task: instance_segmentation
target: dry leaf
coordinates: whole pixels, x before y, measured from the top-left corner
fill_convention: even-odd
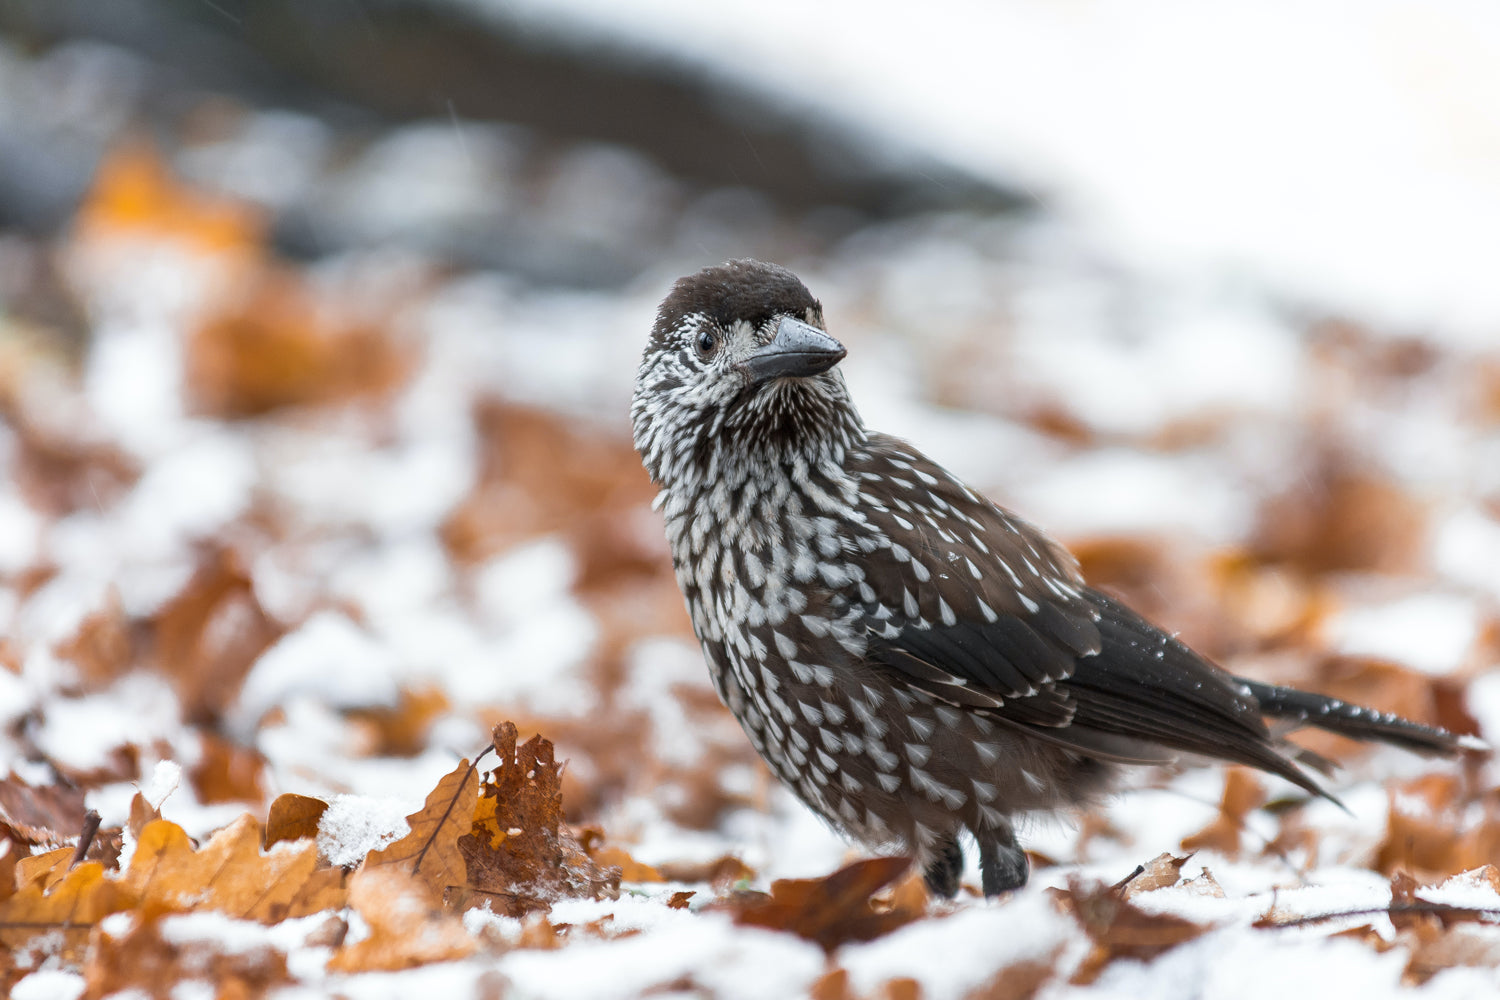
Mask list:
[[[393,864],[371,866],[368,862],[349,879],[348,903],[362,915],[369,927],[368,937],[338,949],[327,965],[331,972],[354,972],[402,969],[433,962],[450,961],[466,957],[474,950],[474,940],[465,932],[461,920],[443,905],[441,890],[434,891],[431,882],[411,874],[405,867]]]
[[[1374,867],[1387,875],[1405,871],[1437,877],[1477,868],[1500,857],[1500,802],[1489,795],[1474,809],[1463,794],[1460,777],[1449,774],[1431,774],[1391,788],[1386,832],[1377,850]]]
[[[371,756],[413,757],[427,749],[427,733],[433,723],[450,708],[446,695],[439,688],[427,687],[414,690],[402,689],[399,693],[397,704],[392,707],[377,706],[357,708],[347,713],[351,721],[366,728],[369,734],[369,746],[366,752]]]
[[[1319,455],[1314,467],[1291,479],[1296,488],[1264,505],[1251,549],[1258,561],[1287,564],[1308,577],[1343,571],[1408,572],[1414,570],[1422,553],[1426,515],[1425,507],[1386,477],[1376,476],[1360,467],[1359,459],[1337,452]]]
[[[621,873],[620,878],[622,882],[662,882],[666,880],[656,868],[636,861],[624,848],[611,846],[598,848],[587,852],[594,863],[602,868],[614,867],[619,869]]]
[[[277,797],[270,806],[264,837],[264,846],[268,848],[278,842],[317,838],[320,821],[329,804],[321,799],[292,793],[286,793]]]
[[[105,604],[85,617],[79,624],[73,636],[56,647],[57,656],[76,665],[87,688],[94,689],[103,688],[117,678],[131,666],[134,658],[134,636],[116,593],[112,588]]]
[[[177,184],[151,146],[141,142],[130,142],[117,147],[102,161],[95,175],[93,187],[75,217],[76,237],[80,242],[142,235],[173,240],[208,253],[258,254],[265,238],[263,214],[247,204],[207,196]]]
[[[1076,971],[1072,981],[1080,986],[1092,982],[1109,962],[1118,957],[1148,960],[1167,950],[1204,933],[1208,928],[1175,915],[1149,913],[1133,905],[1110,887],[1085,885],[1076,879],[1071,879],[1067,890],[1058,890],[1056,895],[1069,909],[1094,943],[1093,950]]]
[[[739,859],[729,854],[706,862],[666,862],[656,867],[665,881],[688,883],[707,883],[722,891],[736,884],[755,879],[756,872]]]
[[[305,888],[317,867],[317,847],[309,841],[300,848],[289,845],[263,854],[260,849],[261,831],[254,818],[247,814],[212,836],[201,849],[195,850],[183,829],[167,820],[152,821],[144,829],[120,884],[144,902],[159,910],[211,909],[242,919],[273,923],[291,916],[305,915],[307,895]]]
[[[477,808],[472,811],[472,828],[457,844],[468,863],[469,887],[488,898],[495,912],[515,916],[550,907],[552,902],[563,897],[614,898],[618,894],[620,872],[597,866],[562,823],[561,779],[552,744],[538,735],[518,746],[516,725],[507,722],[496,726],[492,734],[499,763],[486,774]]]
[[[185,589],[153,618],[157,661],[181,699],[189,722],[216,723],[237,697],[246,674],[255,661],[282,633],[260,607],[249,575],[237,554],[225,548],[209,553]]]
[[[1263,783],[1246,767],[1231,767],[1226,770],[1225,785],[1218,816],[1205,828],[1181,840],[1181,848],[1186,851],[1214,850],[1233,858],[1239,855],[1241,835],[1244,830],[1247,816],[1267,800]]]
[[[55,784],[36,787],[13,776],[0,781],[0,836],[28,845],[56,843],[79,835],[87,811],[82,790],[67,785]]]
[[[179,943],[161,934],[161,914],[151,913],[137,918],[122,936],[99,933],[93,937],[83,969],[85,984],[83,1000],[94,1000],[123,995],[146,996],[166,1000],[181,995],[183,984],[193,981],[213,984],[213,995],[222,998],[249,998],[265,996],[290,981],[284,954],[266,944],[244,947],[201,940]]]
[[[56,934],[63,937],[62,955],[66,960],[74,961],[94,924],[105,916],[135,905],[136,897],[119,882],[105,877],[103,867],[97,862],[85,862],[68,870],[72,849],[62,849],[65,855],[51,871],[60,876],[48,881],[45,871],[41,877],[31,879],[8,898],[0,902],[0,944],[10,950],[19,949],[35,938]],[[50,886],[44,892],[43,881]]]
[[[369,852],[364,862],[364,869],[396,866],[420,879],[434,891],[437,899],[442,900],[450,889],[469,885],[469,878],[465,858],[458,845],[460,836],[467,835],[472,828],[479,781],[476,768],[466,758],[429,793],[422,809],[406,818],[411,829],[405,836],[382,849]]]
[[[200,801],[205,804],[228,802],[248,802],[258,804],[264,799],[264,790],[261,783],[265,760],[256,749],[227,741],[211,732],[204,732],[201,737],[202,756],[187,774]]]
[[[894,908],[877,909],[871,897],[909,871],[911,858],[889,857],[858,861],[822,879],[780,880],[774,881],[768,898],[734,906],[736,923],[790,932],[815,942],[830,952],[842,944],[853,941],[870,941],[921,917],[923,910],[906,902]]]
[[[1132,899],[1136,895],[1174,886],[1179,882],[1181,869],[1192,856],[1175,856],[1169,853],[1162,853],[1143,866],[1115,887],[1125,899]]]
[[[410,359],[390,336],[351,301],[340,316],[328,299],[293,270],[264,265],[252,271],[238,293],[218,299],[219,310],[204,320],[188,337],[186,362],[188,391],[198,412],[230,419],[260,415],[283,407],[321,404],[382,396],[400,384],[411,367]]]

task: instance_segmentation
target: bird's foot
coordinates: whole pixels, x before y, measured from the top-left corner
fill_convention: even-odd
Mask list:
[[[981,878],[983,894],[987,898],[1024,887],[1029,878],[1029,865],[1024,850],[1012,840],[1008,844],[992,840],[980,840],[979,845]]]
[[[938,898],[950,899],[955,896],[959,888],[964,862],[962,849],[955,837],[950,837],[935,845],[931,859],[924,867],[923,875],[926,886],[931,893]]]

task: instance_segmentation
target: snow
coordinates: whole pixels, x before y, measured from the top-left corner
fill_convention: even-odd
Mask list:
[[[817,946],[788,935],[734,926],[725,914],[701,914],[613,941],[580,941],[558,951],[515,951],[503,957],[496,966],[520,995],[547,1000],[607,1000],[633,997],[671,985],[688,976],[712,995],[735,1000],[803,995],[824,969],[823,953]]]
[[[909,925],[874,943],[845,946],[839,957],[856,995],[874,995],[883,983],[894,978],[916,979],[925,997],[961,997],[994,979],[998,970],[1027,961],[1051,966],[1057,952],[1077,941],[1077,924],[1060,912],[1046,892],[1034,887],[1008,900],[1004,906],[974,905],[951,915]]]
[[[13,1000],[76,1000],[84,994],[85,981],[83,976],[75,972],[60,970],[39,970],[29,974],[14,985],[10,995]]]
[[[1376,657],[1395,661],[1429,674],[1442,675],[1453,673],[1466,663],[1483,625],[1482,609],[1472,598],[1451,594],[1425,592],[1386,602],[1345,608],[1326,623],[1326,640],[1330,647],[1346,655]]]
[[[320,855],[333,865],[353,865],[362,861],[369,851],[380,849],[404,836],[410,830],[405,817],[420,809],[420,802],[355,795],[340,795],[332,798],[319,821],[318,844]]]
[[[1056,997],[1151,997],[1155,1000],[1258,1000],[1268,996],[1357,996],[1365,999],[1406,995],[1401,979],[1408,957],[1399,949],[1376,955],[1366,944],[1338,939],[1298,939],[1294,931],[1247,934],[1228,930],[1210,933],[1162,955],[1149,966],[1132,960],[1112,963],[1091,987],[1060,988]]]
[[[337,707],[393,705],[398,695],[393,678],[397,671],[391,652],[343,613],[323,610],[277,641],[258,658],[245,681],[235,711],[239,726],[250,731],[267,711],[298,696],[311,696]]]

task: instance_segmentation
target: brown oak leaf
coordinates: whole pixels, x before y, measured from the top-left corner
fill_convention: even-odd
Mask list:
[[[1173,947],[1200,935],[1210,928],[1171,914],[1150,913],[1135,906],[1113,887],[1086,884],[1076,878],[1070,879],[1068,889],[1055,890],[1055,895],[1069,910],[1094,943],[1093,949],[1076,970],[1072,981],[1080,986],[1092,982],[1109,962],[1118,957],[1148,960]]]
[[[286,793],[279,796],[270,804],[264,835],[264,845],[268,848],[275,843],[303,839],[316,839],[321,819],[329,804],[321,799],[293,793]]]
[[[598,866],[562,822],[561,767],[556,761],[552,743],[538,735],[518,746],[517,726],[507,721],[495,727],[492,735],[499,763],[485,775],[477,806],[472,812],[472,828],[457,843],[468,864],[468,884],[474,892],[488,898],[495,912],[515,916],[549,908],[552,902],[563,897],[616,898],[621,876],[618,869]]]
[[[782,879],[772,883],[770,894],[739,904],[731,903],[737,923],[790,932],[814,942],[831,952],[843,943],[870,941],[921,917],[925,907],[925,892],[916,897],[899,893],[883,907],[871,898],[911,869],[910,857],[882,857],[855,862],[821,879]]]
[[[411,830],[407,835],[381,849],[369,852],[364,862],[364,869],[397,866],[417,877],[431,887],[440,901],[452,889],[469,885],[469,875],[464,853],[460,851],[459,838],[468,835],[472,827],[479,781],[476,767],[465,759],[429,793],[421,810],[406,817]]]

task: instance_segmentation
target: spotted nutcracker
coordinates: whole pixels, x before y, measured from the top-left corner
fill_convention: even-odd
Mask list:
[[[1266,717],[1439,754],[1455,753],[1461,739],[1450,733],[1322,696],[1231,676],[1108,595],[1087,586],[1072,555],[1035,527],[987,500],[910,445],[864,427],[836,366],[846,349],[825,332],[821,306],[792,272],[775,265],[742,259],[682,278],[662,303],[638,372],[632,407],[634,442],[657,485],[676,574],[718,693],[777,777],[828,823],[869,847],[896,847],[917,857],[929,887],[941,897],[955,894],[964,863],[959,837],[965,829],[976,841],[986,896],[1025,885],[1029,868],[1012,828],[1016,817],[1092,803],[1109,790],[1122,765],[1164,763],[1186,753],[1251,765],[1324,795],[1305,769],[1323,762],[1272,736]]]

